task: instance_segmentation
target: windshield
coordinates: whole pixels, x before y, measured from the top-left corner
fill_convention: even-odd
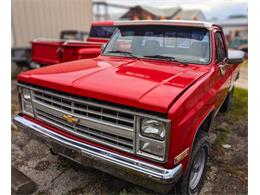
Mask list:
[[[163,60],[171,58],[177,61],[191,63],[208,64],[210,60],[209,31],[203,28],[167,26],[156,26],[122,26],[118,28],[111,40],[107,45],[103,52],[103,55],[138,57],[142,58],[142,57],[162,59]]]

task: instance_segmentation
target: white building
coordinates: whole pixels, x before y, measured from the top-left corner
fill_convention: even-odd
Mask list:
[[[12,47],[26,47],[30,46],[30,41],[34,39],[39,37],[52,38],[59,38],[60,31],[65,30],[76,30],[89,31],[92,19],[92,0],[12,0],[12,12],[11,17],[12,23],[11,27],[12,33]]]

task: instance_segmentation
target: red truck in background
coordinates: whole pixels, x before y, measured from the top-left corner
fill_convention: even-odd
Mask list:
[[[113,23],[117,28],[113,36],[102,51],[101,55],[94,58],[75,61],[41,68],[21,73],[18,78],[18,88],[22,111],[13,120],[15,124],[29,134],[34,136],[48,145],[52,151],[84,165],[90,166],[118,177],[159,192],[168,192],[175,186],[178,194],[193,195],[198,194],[202,188],[206,175],[206,170],[209,151],[209,138],[208,133],[219,110],[226,112],[230,106],[234,89],[234,83],[239,75],[239,64],[243,62],[244,53],[240,51],[228,51],[222,28],[217,25],[200,21],[162,20],[160,21],[123,21]]]
[[[114,32],[115,28],[112,21],[107,21],[103,22],[93,22],[91,26],[91,31],[90,29],[89,37],[84,41],[65,40],[37,39],[31,42],[32,46],[32,56],[31,67],[37,67],[49,65],[81,59],[97,57],[100,53],[102,45],[106,43],[110,38]]]

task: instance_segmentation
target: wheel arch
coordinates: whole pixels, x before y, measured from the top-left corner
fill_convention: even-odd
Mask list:
[[[215,116],[216,110],[214,108],[210,108],[208,112],[207,111],[205,115],[203,115],[195,127],[193,132],[192,134],[192,138],[190,144],[189,155],[186,166],[185,167],[184,174],[186,174],[186,171],[189,163],[191,159],[191,155],[195,142],[196,138],[197,138],[201,131],[204,131],[208,133],[212,126],[213,122],[215,118]]]

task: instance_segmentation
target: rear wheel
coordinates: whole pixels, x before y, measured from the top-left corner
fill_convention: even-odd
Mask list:
[[[220,109],[221,112],[227,112],[229,109],[232,103],[233,96],[234,90],[234,86],[232,89],[228,94],[225,100]]]
[[[209,138],[206,132],[200,132],[195,141],[195,143],[192,151],[191,158],[189,162],[186,174],[182,177],[180,181],[178,182],[176,190],[177,194],[188,195],[194,195],[198,194],[201,190],[203,186],[206,176],[206,170],[208,157],[209,147]]]

